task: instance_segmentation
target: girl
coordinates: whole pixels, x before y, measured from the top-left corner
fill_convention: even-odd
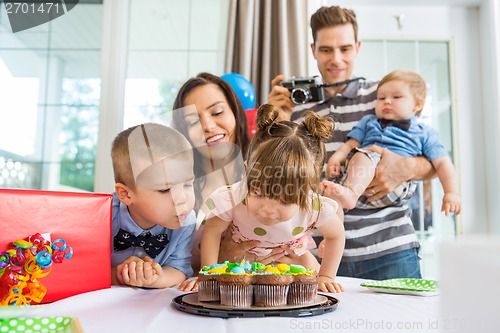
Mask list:
[[[264,105],[259,108],[256,122],[258,130],[250,145],[246,181],[242,181],[229,186],[219,187],[205,203],[210,210],[206,222],[201,245],[201,265],[217,264],[221,236],[232,223],[232,237],[236,242],[256,240],[261,243],[251,251],[258,256],[267,255],[274,247],[282,247],[300,264],[308,268],[319,269],[318,289],[327,292],[343,292],[342,286],[334,281],[343,252],[345,237],[342,221],[337,214],[337,202],[317,194],[325,152],[323,140],[330,136],[333,129],[333,121],[329,118],[322,118],[311,111],[300,125],[289,121],[278,122],[279,111],[273,105]],[[316,247],[311,235],[313,228],[318,228],[325,240],[324,257],[321,266],[309,250]]]

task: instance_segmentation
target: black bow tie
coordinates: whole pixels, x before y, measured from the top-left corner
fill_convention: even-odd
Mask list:
[[[411,122],[411,120],[410,119],[398,120],[378,119],[378,121],[380,124],[382,128],[384,128],[388,126],[393,126],[401,129],[406,131],[410,128]]]
[[[142,247],[147,254],[152,258],[154,258],[165,248],[169,241],[166,234],[151,235],[151,233],[147,232],[143,235],[136,236],[122,229],[121,228],[114,238],[114,250],[119,251],[124,250],[132,246],[138,247]]]

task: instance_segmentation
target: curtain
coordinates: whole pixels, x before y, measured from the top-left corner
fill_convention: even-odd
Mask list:
[[[307,42],[307,34],[309,30],[309,20],[307,8],[307,1],[301,0],[230,0],[228,35],[228,39],[226,47],[225,73],[235,72],[242,75],[251,81],[255,89],[257,104],[267,103],[267,96],[271,89],[271,81],[277,74],[282,74],[286,77],[295,76],[305,76],[307,72],[307,53],[309,49]]]

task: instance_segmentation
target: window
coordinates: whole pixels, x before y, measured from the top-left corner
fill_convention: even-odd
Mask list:
[[[124,128],[144,122],[151,121],[167,124],[170,122],[171,108],[177,93],[184,81],[202,71],[220,75],[223,71],[227,24],[228,2],[223,0],[151,0],[147,2],[143,0],[131,0],[128,45],[128,62],[125,92]]]
[[[0,6],[0,105],[3,117],[0,126],[0,187],[57,190],[94,191],[95,167],[101,98],[101,68],[102,54],[111,54],[109,44],[101,47],[103,34],[110,33],[115,38],[127,38],[128,52],[118,54],[122,59],[109,59],[113,62],[127,63],[124,96],[117,97],[124,102],[124,110],[111,109],[104,112],[124,114],[123,128],[149,121],[168,123],[171,106],[179,88],[184,81],[202,71],[222,74],[224,61],[228,6],[228,0],[128,0],[128,15],[118,18],[126,21],[128,33],[120,34],[102,20],[116,17],[104,15],[102,0],[81,0],[72,10],[52,21],[24,31],[13,33],[4,6]],[[125,0],[110,0],[106,4],[113,8]],[[124,78],[111,77],[110,85],[116,84]],[[106,162],[104,167],[111,169],[111,164]],[[110,147],[102,150],[108,152]]]
[[[4,6],[0,12],[0,81],[2,120],[0,125],[0,186],[34,189],[75,189],[92,191],[100,96],[101,13],[102,5],[79,3],[72,10],[52,21],[24,31],[12,33]]]

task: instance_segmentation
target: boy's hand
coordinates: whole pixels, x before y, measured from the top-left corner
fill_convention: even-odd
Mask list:
[[[161,266],[150,258],[146,257],[143,259],[132,255],[116,267],[117,275],[117,279],[120,284],[138,287],[148,287],[158,280],[163,273]]]
[[[335,280],[327,276],[321,276],[321,274],[318,278],[318,288],[319,290],[324,292],[339,293],[344,291],[344,289],[342,285],[338,283],[335,282]]]
[[[198,284],[196,276],[195,278],[191,278],[184,281],[179,285],[178,289],[182,291],[190,292],[194,292],[198,291]]]
[[[459,195],[455,193],[445,193],[443,198],[441,211],[443,211],[447,217],[450,213],[460,214],[461,212],[461,199]]]

